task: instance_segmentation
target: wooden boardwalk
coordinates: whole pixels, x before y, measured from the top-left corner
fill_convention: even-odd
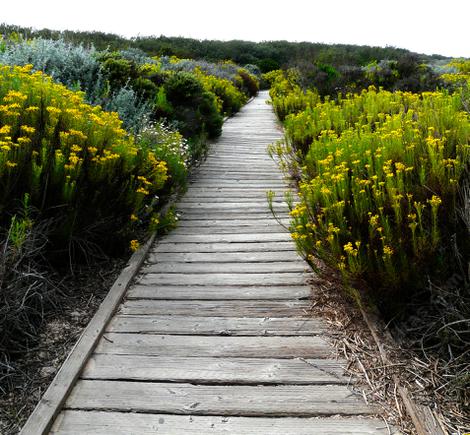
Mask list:
[[[389,434],[383,421],[372,416],[376,410],[354,391],[343,374],[344,362],[333,359],[333,349],[323,337],[327,326],[310,315],[311,288],[306,284],[309,274],[307,264],[298,256],[288,233],[274,220],[267,207],[266,190],[279,192],[275,207],[282,219],[289,219],[282,197],[285,183],[275,163],[267,156],[266,146],[281,136],[270,107],[266,105],[267,93],[262,93],[225,124],[223,134],[194,178],[186,195],[178,205],[181,216],[178,228],[153,246],[136,280],[105,331],[52,428],[53,434],[265,434],[269,435],[304,434]]]

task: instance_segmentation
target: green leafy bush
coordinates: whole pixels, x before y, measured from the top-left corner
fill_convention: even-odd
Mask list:
[[[186,137],[198,136],[206,134],[210,138],[214,138],[220,135],[222,126],[223,119],[218,110],[215,95],[205,90],[203,84],[192,74],[184,72],[176,72],[170,76],[164,84],[164,87],[167,100],[173,108],[173,117],[178,123],[179,130]]]
[[[237,72],[242,81],[242,88],[246,94],[250,97],[256,96],[259,90],[259,81],[255,75],[251,73],[246,69],[241,69]]]

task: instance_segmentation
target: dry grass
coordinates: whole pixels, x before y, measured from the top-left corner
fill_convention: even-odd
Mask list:
[[[312,283],[314,289],[313,313],[324,318],[331,327],[330,337],[336,348],[338,356],[348,359],[347,374],[360,380],[356,388],[361,390],[365,400],[379,405],[382,410],[382,415],[387,424],[398,429],[405,434],[413,434],[417,433],[400,393],[403,387],[416,404],[429,406],[431,423],[447,434],[461,435],[470,430],[470,414],[466,411],[468,404],[468,390],[456,393],[456,386],[452,384],[456,376],[450,376],[449,372],[464,371],[470,374],[468,354],[470,350],[466,352],[466,361],[461,359],[456,370],[451,370],[449,363],[429,353],[424,353],[414,347],[412,342],[402,338],[399,345],[396,340],[390,337],[389,332],[383,325],[377,324],[380,330],[379,345],[386,354],[388,360],[385,365],[383,356],[360,309],[352,296],[346,297],[349,293],[335,272],[326,268],[324,264],[316,263],[322,277],[315,279]]]
[[[74,275],[64,279],[61,286],[66,292],[54,309],[50,308],[41,326],[37,339],[30,342],[30,347],[26,350],[15,360],[6,362],[9,367],[4,367],[4,375],[0,383],[1,392],[0,397],[0,434],[5,435],[12,435],[17,433],[25,422],[64,361],[75,343],[97,309],[114,281],[124,266],[125,260],[120,259],[105,262],[96,266],[76,269]]]

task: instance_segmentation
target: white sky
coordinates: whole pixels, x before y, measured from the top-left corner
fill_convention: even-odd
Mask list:
[[[125,36],[150,35],[182,36],[200,39],[283,40],[358,44],[399,47],[422,53],[470,57],[470,0],[309,0],[143,0],[3,0],[0,9],[0,22],[38,28],[81,30],[96,30],[115,33]]]

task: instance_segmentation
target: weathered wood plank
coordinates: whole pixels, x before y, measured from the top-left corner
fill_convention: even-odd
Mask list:
[[[258,186],[261,185],[276,186],[281,188],[285,186],[285,182],[281,179],[270,178],[264,177],[250,176],[228,175],[224,175],[224,176],[216,174],[211,175],[202,175],[199,177],[194,176],[188,180],[199,184],[213,183],[217,185],[234,184],[241,186],[248,185],[254,185]],[[221,183],[220,180],[224,180]]]
[[[199,435],[203,434],[220,435],[342,435],[388,435],[389,433],[383,421],[370,418],[294,418],[290,417],[280,418],[197,416],[111,412],[93,411],[77,411],[67,410],[57,421],[52,430],[51,434],[58,435],[73,435],[82,434],[105,435],[127,435],[131,434],[148,435],[154,435],[160,433],[167,435]]]
[[[144,315],[195,315],[209,317],[277,317],[306,316],[310,315],[310,308],[311,306],[309,301],[283,300],[192,300],[185,301],[177,300],[145,300],[138,299],[134,300],[127,300],[120,306],[119,314]]]
[[[284,174],[280,173],[275,163],[267,157],[260,154],[254,154],[246,155],[246,160],[241,161],[239,156],[237,159],[232,159],[223,154],[209,156],[205,163],[194,172],[195,174],[204,173],[225,172],[233,174],[239,174],[243,175],[247,174],[256,175],[263,175],[271,177],[277,177],[281,179],[285,179]],[[259,169],[259,171],[250,171],[251,166],[255,167],[255,169]]]
[[[344,376],[343,361],[319,359],[278,359],[236,358],[184,357],[163,356],[159,357],[97,354],[90,359],[81,376],[82,379],[94,380],[122,380],[164,382],[187,382],[201,384],[236,384],[249,385],[270,384],[301,385],[348,384],[349,377]]]
[[[212,285],[255,286],[272,285],[276,286],[293,285],[297,286],[306,284],[306,281],[309,275],[301,272],[295,273],[291,271],[286,273],[215,273],[197,274],[191,273],[183,274],[161,273],[147,273],[139,277],[137,282],[142,284],[151,285],[155,284],[160,285]]]
[[[284,318],[252,317],[207,317],[198,316],[196,312],[194,316],[162,315],[155,316],[143,315],[116,315],[107,327],[107,332],[126,333],[142,333],[184,335],[209,335],[232,336],[306,336],[324,334],[327,330],[325,323],[321,320],[309,318],[295,317]]]
[[[272,220],[272,215],[270,219],[231,219],[233,220],[226,219],[220,220],[214,219],[212,220],[200,218],[201,219],[183,220],[178,222],[177,230],[186,227],[211,228],[217,228],[229,226],[233,226],[238,228],[242,228],[246,227],[255,228],[261,225],[267,227],[279,228],[282,232],[283,229],[277,222]],[[290,223],[290,219],[284,219],[280,221],[284,225],[288,226]]]
[[[201,213],[185,211],[177,211],[177,220],[189,222],[192,221],[200,221],[205,218],[209,221],[226,221],[227,225],[231,222],[237,221],[244,222],[250,221],[254,224],[258,221],[262,221],[273,217],[272,213],[259,212],[255,213],[241,213],[237,211],[230,212],[224,211],[225,212],[211,210],[206,213]],[[276,218],[284,222],[290,223],[290,215],[287,213],[276,213]]]
[[[317,336],[277,336],[273,337],[267,336],[252,337],[248,336],[239,337],[233,336],[188,336],[121,333],[106,333],[97,346],[95,353],[118,354],[126,355],[173,356],[236,357],[259,358],[311,358],[315,359],[332,357],[334,352],[331,346],[323,339]]]
[[[190,274],[227,273],[276,273],[299,272],[307,272],[310,268],[305,262],[301,261],[293,262],[248,263],[222,263],[218,262],[210,263],[168,263],[164,262],[151,264],[147,265],[141,269],[141,273]]]
[[[260,159],[248,159],[242,163],[236,163],[229,158],[228,163],[225,159],[217,158],[209,162],[214,167],[203,168],[199,171],[194,172],[192,178],[196,183],[199,179],[198,176],[205,177],[209,177],[218,176],[232,178],[249,178],[253,180],[267,180],[284,181],[285,177],[281,174],[278,173],[278,169],[272,163],[270,164]],[[234,169],[233,165],[237,165],[236,169]]]
[[[188,213],[192,212],[199,213],[205,213],[206,211],[225,212],[240,212],[253,213],[266,212],[270,210],[267,203],[249,203],[245,204],[231,202],[233,203],[189,203],[178,205],[177,210]],[[288,212],[287,206],[283,205],[274,205],[272,209],[276,212]]]
[[[213,253],[218,252],[222,253],[237,252],[268,252],[287,251],[296,252],[294,242],[262,242],[260,243],[229,243],[225,244],[221,243],[173,243],[159,244],[154,247],[151,252],[156,253]]]
[[[201,187],[194,183],[188,187],[187,196],[201,195],[218,194],[220,199],[233,195],[233,196],[244,195],[245,197],[254,196],[259,196],[262,198],[266,198],[266,193],[269,189],[262,188],[258,187],[254,187],[250,189],[238,187],[227,187],[219,186],[205,187]],[[278,195],[279,198],[283,198],[284,191],[286,190],[285,186],[278,189],[274,189],[274,192]]]
[[[272,242],[288,242],[293,243],[290,234],[286,232],[272,232],[274,233],[260,234],[221,234],[205,235],[180,235],[177,233],[173,233],[159,240],[159,244],[172,243],[249,243]]]
[[[274,166],[274,163],[268,164],[261,160],[247,159],[247,161],[238,163],[233,161],[233,157],[227,157],[228,161],[227,163],[225,158],[218,157],[213,159],[210,164],[214,166],[211,168],[207,168],[202,175],[212,177],[219,175],[222,179],[226,177],[230,178],[247,177],[251,174],[257,182],[271,180],[284,182],[284,186],[280,188],[285,189],[285,184],[290,182],[284,176],[278,173],[278,169]],[[196,176],[200,175],[196,171],[191,179],[194,181],[193,186],[196,187],[199,180]],[[253,186],[258,189],[262,189],[261,187]],[[236,165],[236,170],[232,167]],[[239,189],[244,188],[241,185]]]
[[[130,289],[126,295],[128,299],[149,299],[172,300],[247,300],[251,299],[286,300],[304,299],[309,298],[312,294],[312,289],[308,286],[226,286],[180,286],[142,285],[136,284]]]
[[[225,263],[237,263],[235,262],[249,263],[292,262],[297,262],[301,258],[295,251],[269,251],[267,252],[215,252],[173,253],[162,253],[150,254],[147,258],[146,264],[150,264],[159,262],[192,263],[216,262]]]
[[[298,416],[351,415],[370,414],[374,409],[364,403],[361,395],[355,395],[345,386],[340,385],[316,386],[289,385],[273,386],[228,386],[163,383],[81,380],[77,384],[66,403],[66,409],[115,410],[137,412],[159,412],[176,414],[238,416]]]
[[[287,232],[280,226],[276,224],[259,226],[253,224],[250,226],[228,226],[230,225],[216,227],[204,226],[179,226],[174,232],[175,235],[189,234],[187,235],[196,234],[255,234]]]
[[[204,217],[210,220],[254,220],[262,220],[266,219],[273,218],[272,213],[263,212],[251,213],[241,213],[237,211],[231,212],[223,211],[225,212],[213,211],[208,212],[204,213],[196,213],[194,211],[190,212],[183,212],[179,213],[182,219],[187,220],[200,220]],[[275,215],[280,219],[287,219],[290,217],[288,213],[279,213]]]
[[[267,203],[266,194],[261,193],[257,195],[253,195],[249,197],[243,195],[243,193],[241,193],[236,196],[233,194],[227,197],[214,197],[213,194],[203,194],[206,196],[198,195],[189,195],[181,200],[178,204],[180,205],[193,204],[197,203],[198,204],[209,203],[213,204],[224,203],[240,203],[251,204],[256,203],[265,205]],[[272,202],[279,206],[286,205],[282,198],[277,198],[279,199]]]
[[[238,188],[242,186],[244,188],[261,188],[267,190],[274,190],[284,188],[285,184],[282,182],[271,182],[243,180],[228,180],[224,179],[221,181],[216,179],[208,180],[197,180],[197,187],[216,187],[214,186],[227,187]]]
[[[266,187],[269,189],[277,187],[278,188],[283,188],[285,185],[284,181],[280,180],[268,179],[261,179],[253,177],[249,178],[235,176],[229,177],[230,176],[218,177],[216,174],[212,176],[204,176],[196,178],[189,178],[189,183],[194,182],[198,185],[212,185],[223,186],[232,185],[244,187],[246,185],[250,185],[258,187]]]

